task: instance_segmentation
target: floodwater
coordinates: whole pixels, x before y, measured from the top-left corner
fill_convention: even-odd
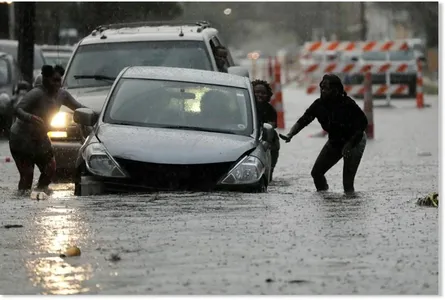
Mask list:
[[[73,196],[73,186],[68,184],[54,185],[56,190],[49,200],[36,202],[16,195],[17,172],[13,163],[0,163],[0,172],[1,259],[0,290],[2,294],[306,294],[438,294],[438,208],[416,206],[416,198],[438,190],[438,97],[427,97],[425,101],[433,106],[422,110],[416,109],[415,100],[393,100],[393,108],[375,107],[374,113],[376,139],[369,141],[356,180],[356,196],[343,196],[341,179],[342,161],[326,174],[332,191],[325,193],[316,193],[310,175],[311,168],[326,139],[307,137],[321,129],[316,120],[289,144],[283,143],[274,181],[267,194],[217,193],[213,194],[197,193],[160,194],[115,197],[107,196],[78,198]],[[291,87],[284,90],[287,129],[301,115],[313,99],[300,90]],[[77,245],[83,253],[78,257],[60,258],[59,254],[69,245]],[[7,142],[1,141],[0,156],[9,155]],[[4,225],[23,225],[23,227],[6,229]],[[418,156],[426,150],[432,156]]]

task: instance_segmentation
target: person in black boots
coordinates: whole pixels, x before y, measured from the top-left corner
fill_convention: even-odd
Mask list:
[[[305,127],[309,125],[316,117],[324,131],[328,132],[328,140],[318,156],[311,172],[317,191],[325,191],[329,189],[325,175],[342,157],[344,161],[343,174],[343,185],[345,193],[354,193],[354,180],[362,157],[366,146],[367,137],[365,131],[368,124],[367,117],[355,101],[348,96],[339,77],[332,74],[325,74],[320,84],[321,97],[313,102],[313,103],[291,129],[287,135],[280,135],[280,138],[288,142]]]
[[[273,94],[272,90],[270,86],[266,81],[260,80],[254,80],[252,84],[256,100],[259,117],[261,126],[265,123],[269,123],[273,128],[277,128],[277,113],[274,107],[270,104],[271,98]],[[278,160],[280,147],[280,143],[278,135],[276,131],[274,131],[274,138],[272,144],[271,150],[272,166],[272,175]]]

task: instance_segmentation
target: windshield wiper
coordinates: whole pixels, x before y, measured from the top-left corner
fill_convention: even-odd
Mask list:
[[[176,129],[193,130],[209,132],[223,133],[232,134],[237,134],[236,132],[228,130],[220,129],[212,129],[200,127],[188,126],[172,125],[170,126],[161,126],[161,128]]]
[[[115,77],[113,77],[102,75],[73,75],[74,79],[93,79],[98,80],[113,81],[117,78]]]

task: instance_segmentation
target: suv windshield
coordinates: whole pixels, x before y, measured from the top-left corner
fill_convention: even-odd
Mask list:
[[[92,76],[96,75],[105,76],[112,78],[116,78],[122,69],[129,66],[159,66],[188,68],[206,70],[211,70],[211,66],[210,59],[207,52],[205,43],[201,41],[144,41],[142,42],[134,42],[104,43],[79,46],[67,71],[64,85],[69,88],[84,87],[91,87],[107,85],[111,85],[112,82],[101,81],[90,78],[75,79],[75,75],[81,75]]]
[[[407,51],[391,51],[389,52],[391,61],[406,61],[413,60],[414,58],[414,53],[411,49]],[[363,60],[368,61],[385,61],[386,59],[386,53],[384,52],[378,52],[371,51],[367,52],[364,52],[362,55]]]
[[[140,79],[121,79],[105,109],[104,122],[109,123],[133,126],[175,128],[246,135],[250,135],[253,130],[252,114],[250,98],[247,89],[196,83]]]

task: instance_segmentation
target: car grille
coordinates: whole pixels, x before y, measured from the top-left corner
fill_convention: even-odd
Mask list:
[[[235,162],[207,164],[180,165],[170,164],[160,164],[148,163],[124,159],[116,158],[117,163],[129,174],[132,184],[154,187],[172,189],[212,189],[224,175],[228,172]]]

